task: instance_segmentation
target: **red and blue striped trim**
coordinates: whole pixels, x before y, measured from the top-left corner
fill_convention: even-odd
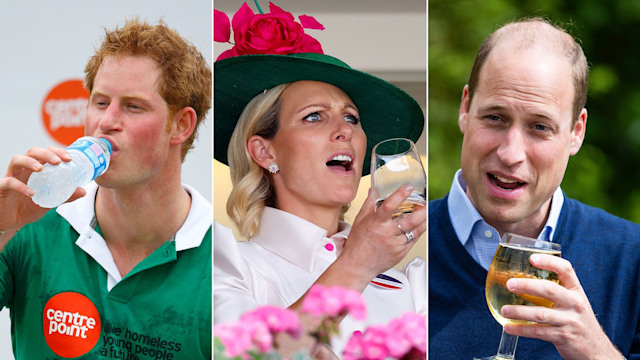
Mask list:
[[[390,276],[383,274],[379,274],[376,278],[372,279],[370,283],[375,286],[381,288],[393,290],[403,289],[403,283],[400,281]]]

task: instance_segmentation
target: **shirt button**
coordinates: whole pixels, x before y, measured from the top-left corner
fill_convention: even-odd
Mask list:
[[[332,244],[328,243],[325,246],[326,250],[329,251],[333,251],[334,247]]]
[[[357,330],[352,333],[355,335],[360,335],[363,333],[359,330]]]
[[[492,237],[492,235],[491,231],[487,230],[484,233],[485,237],[490,238]]]

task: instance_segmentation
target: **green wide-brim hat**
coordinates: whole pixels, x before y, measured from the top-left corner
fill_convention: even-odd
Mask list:
[[[246,105],[257,95],[280,84],[304,80],[314,80],[331,84],[343,90],[351,99],[358,109],[362,127],[367,137],[367,151],[363,165],[363,176],[369,174],[371,152],[375,144],[390,138],[408,138],[415,142],[419,139],[424,128],[424,113],[416,101],[412,97],[396,86],[379,78],[351,68],[340,60],[324,54],[310,53],[298,53],[287,55],[245,55],[223,59],[214,63],[214,158],[228,166],[227,153],[228,145],[237,122]]]

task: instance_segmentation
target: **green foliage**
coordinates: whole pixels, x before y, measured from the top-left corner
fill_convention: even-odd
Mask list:
[[[230,360],[231,358],[226,355],[224,346],[220,340],[216,337],[214,337],[214,358],[217,359]],[[240,357],[236,358],[241,360],[241,358]]]
[[[612,213],[640,223],[640,189],[634,185],[640,177],[640,134],[640,68],[637,63],[640,56],[640,2],[632,1],[568,0],[560,2],[551,0],[463,0],[459,1],[429,0],[429,100],[428,114],[429,124],[429,198],[434,199],[444,196],[448,192],[454,172],[459,168],[462,137],[457,124],[459,104],[463,87],[467,82],[476,52],[484,39],[499,26],[507,22],[524,17],[542,16],[560,25],[577,38],[582,45],[590,65],[591,70],[587,103],[588,118],[585,142],[579,153],[571,158],[562,187],[567,194],[587,204],[600,207]]]

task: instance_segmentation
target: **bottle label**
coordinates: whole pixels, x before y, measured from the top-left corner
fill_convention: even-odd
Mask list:
[[[106,161],[105,155],[102,149],[99,145],[87,140],[82,139],[78,139],[66,149],[74,149],[83,152],[91,161],[94,167],[94,171],[92,179],[94,179],[99,176],[105,171],[107,166]]]

